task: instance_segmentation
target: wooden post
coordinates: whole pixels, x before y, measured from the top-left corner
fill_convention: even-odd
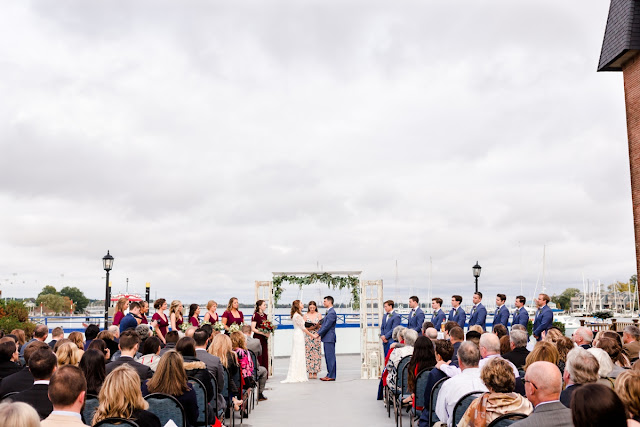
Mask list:
[[[580,323],[581,327],[584,327],[585,325],[585,319],[580,319]]]
[[[617,331],[617,320],[614,318],[612,318],[612,322],[610,330],[615,331]]]

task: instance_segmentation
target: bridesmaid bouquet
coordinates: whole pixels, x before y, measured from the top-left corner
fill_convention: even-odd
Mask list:
[[[257,329],[261,332],[269,335],[274,334],[275,330],[277,329],[277,325],[275,325],[270,321],[267,320],[262,322],[261,326]]]
[[[183,322],[180,326],[181,331],[184,333],[186,333],[187,329],[192,326],[191,323],[187,322]]]
[[[216,321],[212,326],[215,331],[222,332],[225,330],[223,323],[220,321]]]
[[[241,331],[243,324],[235,324],[235,323],[229,326],[229,333],[237,332]]]

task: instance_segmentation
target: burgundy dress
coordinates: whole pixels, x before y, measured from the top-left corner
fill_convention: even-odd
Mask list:
[[[160,314],[156,312],[152,317],[152,321],[155,320],[157,321],[157,324],[162,336],[166,338],[167,330],[167,329],[169,325],[168,320],[167,318],[163,319],[160,315]]]
[[[258,358],[258,363],[269,371],[269,367],[268,366],[269,362],[268,349],[268,339],[263,335],[258,334],[254,334],[254,337],[260,341],[262,348],[262,354]],[[267,315],[265,314],[260,315],[257,311],[252,317],[252,321],[256,323],[256,328],[259,329],[262,323],[267,320]]]
[[[141,321],[140,324],[148,324],[147,316],[143,314],[140,314]]]
[[[182,331],[181,326],[183,323],[183,317],[178,318],[178,316],[176,316],[176,320],[175,322],[177,331]]]
[[[121,321],[124,317],[124,313],[119,311],[114,315],[114,316],[112,325],[116,325],[119,326]]]
[[[238,318],[234,317],[230,311],[225,311],[222,316],[223,320],[225,317],[227,320],[226,326],[229,327],[233,324],[236,323],[234,324],[242,325],[244,320],[243,312],[239,311],[238,312],[240,317]]]
[[[194,316],[193,316],[189,318],[189,322],[190,322],[192,326],[197,327],[195,328],[199,327],[199,323],[198,319]]]

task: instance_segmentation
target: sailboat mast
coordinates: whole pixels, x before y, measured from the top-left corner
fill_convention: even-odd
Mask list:
[[[544,245],[543,248],[543,264],[542,283],[542,293],[546,293],[545,282],[545,277],[546,271],[545,273],[546,265],[546,245]]]
[[[428,294],[427,307],[428,307],[432,297],[432,258],[430,255],[429,264],[429,271],[428,280],[429,278],[428,285]]]

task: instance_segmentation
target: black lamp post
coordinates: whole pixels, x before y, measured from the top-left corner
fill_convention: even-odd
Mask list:
[[[110,303],[110,294],[109,277],[109,273],[112,268],[114,258],[110,255],[108,250],[108,254],[103,257],[103,267],[106,272],[106,279],[105,302],[104,325],[105,331],[108,327],[108,311]]]
[[[475,291],[477,294],[478,290],[478,279],[480,275],[481,271],[481,267],[478,263],[478,260],[475,265],[472,267],[474,278],[475,276]]]

